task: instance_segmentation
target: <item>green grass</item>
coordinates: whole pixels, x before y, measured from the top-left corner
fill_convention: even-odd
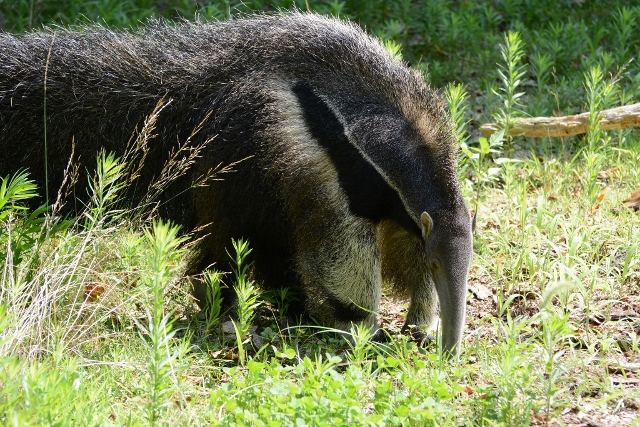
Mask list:
[[[310,9],[352,18],[393,45],[399,43],[404,59],[428,71],[433,84],[447,89],[461,148],[461,180],[466,197],[477,217],[466,329],[460,358],[445,363],[434,348],[421,349],[399,336],[387,345],[369,343],[366,331],[354,329],[352,343],[323,328],[282,323],[289,300],[286,293],[262,296],[259,304],[249,288],[236,325],[215,310],[200,318],[183,275],[190,248],[172,226],[120,208],[117,199],[132,160],[96,153],[100,173],[91,179],[91,205],[74,221],[60,221],[20,206],[36,190],[24,174],[3,177],[0,195],[0,425],[350,425],[482,426],[581,425],[593,419],[605,425],[638,425],[640,398],[636,370],[640,359],[640,299],[640,214],[623,207],[621,202],[640,186],[640,140],[638,130],[603,132],[593,119],[589,135],[563,139],[480,139],[476,127],[495,116],[505,122],[518,115],[553,115],[589,111],[594,120],[603,108],[639,102],[640,68],[634,59],[640,49],[640,7],[621,2],[525,1],[433,1],[308,1]],[[133,26],[150,16],[225,19],[242,11],[290,8],[295,2],[256,2],[148,1],[0,0],[0,20],[7,31],[22,31],[45,24],[75,24],[98,20],[112,26]],[[398,312],[407,302],[384,298],[380,314],[389,329],[399,328]],[[521,54],[503,57],[510,31],[519,35]],[[250,288],[241,258],[234,276]],[[215,273],[210,275],[211,287],[220,290]],[[306,10],[304,0],[294,4]]]

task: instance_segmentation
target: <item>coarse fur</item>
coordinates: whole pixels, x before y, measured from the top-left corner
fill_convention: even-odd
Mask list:
[[[46,102],[49,187],[55,189],[60,185],[73,141],[79,161],[88,168],[100,148],[122,154],[131,135],[162,98],[170,102],[163,109],[139,187],[129,195],[134,202],[156,177],[171,150],[188,140],[194,146],[214,136],[189,174],[176,182],[163,194],[163,214],[189,228],[200,227],[199,255],[192,268],[194,272],[213,264],[227,270],[231,238],[247,238],[253,249],[254,276],[268,288],[287,286],[301,293],[308,313],[327,324],[348,330],[352,322],[363,322],[375,329],[383,278],[412,298],[405,327],[414,331],[436,321],[440,301],[444,350],[456,350],[464,323],[467,276],[472,250],[471,222],[456,179],[456,155],[449,118],[441,98],[424,83],[424,77],[388,54],[382,45],[352,24],[311,14],[288,13],[206,24],[152,22],[135,31],[112,31],[96,25],[76,31],[60,29],[17,35],[0,34],[0,176],[27,167],[44,187],[44,98]],[[215,165],[241,161],[222,181],[185,192],[195,178]],[[189,140],[192,131],[201,122],[204,127]],[[202,300],[201,287],[194,293]]]

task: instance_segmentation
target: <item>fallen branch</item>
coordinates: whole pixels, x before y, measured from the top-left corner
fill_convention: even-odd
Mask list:
[[[589,113],[580,113],[582,114],[560,117],[545,117],[523,118],[516,119],[514,125],[508,131],[508,136],[521,136],[537,138],[540,137],[563,137],[586,133],[589,131]],[[635,126],[640,126],[640,103],[614,108],[607,110],[601,111],[600,125],[602,130],[617,130]],[[489,136],[500,129],[498,123],[489,123],[481,126],[480,131],[485,136]]]

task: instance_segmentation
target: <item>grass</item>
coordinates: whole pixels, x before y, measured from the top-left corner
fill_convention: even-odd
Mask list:
[[[475,252],[470,278],[467,325],[460,358],[445,363],[434,348],[421,349],[399,336],[388,344],[371,344],[365,331],[355,328],[352,342],[317,327],[286,324],[287,293],[256,296],[245,269],[246,242],[237,242],[235,278],[246,291],[237,324],[226,320],[216,307],[202,318],[190,298],[183,270],[190,246],[175,228],[139,211],[129,212],[119,207],[117,196],[135,169],[133,158],[97,153],[98,174],[90,179],[91,203],[77,219],[64,221],[45,215],[46,209],[26,210],[20,205],[37,191],[24,173],[3,177],[0,191],[0,425],[394,425],[475,426],[584,425],[591,421],[607,425],[638,425],[640,394],[638,389],[640,286],[640,217],[621,203],[640,183],[640,138],[637,130],[602,131],[595,120],[603,109],[639,101],[640,69],[633,59],[638,51],[640,8],[617,3],[539,1],[535,7],[521,1],[458,2],[438,0],[427,2],[338,1],[309,3],[310,9],[354,18],[401,50],[404,59],[428,71],[433,84],[446,87],[461,148],[461,181],[469,204],[476,212]],[[295,2],[246,2],[138,1],[58,2],[0,0],[0,14],[6,30],[20,31],[46,23],[75,24],[100,18],[112,26],[130,26],[149,16],[179,16],[225,19],[239,11],[290,8]],[[505,122],[518,115],[551,115],[590,111],[592,132],[583,137],[531,140],[516,138],[505,146],[499,134],[486,140],[478,137],[476,127],[496,116]],[[399,330],[406,302],[384,298],[380,314],[387,328]],[[220,278],[212,271],[208,275],[213,301],[220,299]]]

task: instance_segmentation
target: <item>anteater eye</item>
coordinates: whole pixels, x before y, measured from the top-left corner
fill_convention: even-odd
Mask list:
[[[435,271],[438,270],[439,266],[439,263],[435,261],[431,261],[431,269]]]

